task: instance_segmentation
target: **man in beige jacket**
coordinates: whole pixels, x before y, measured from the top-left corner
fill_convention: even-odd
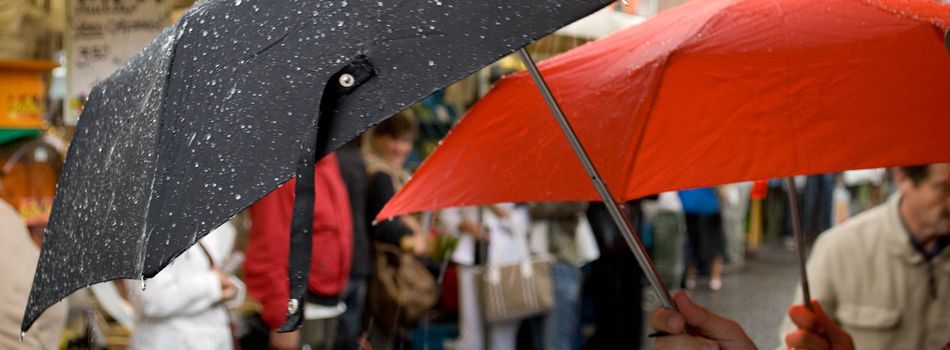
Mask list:
[[[950,163],[896,168],[895,180],[900,192],[892,196],[886,203],[871,209],[822,234],[815,243],[807,265],[812,298],[818,300],[825,312],[851,334],[856,349],[866,350],[885,349],[940,349],[950,339],[950,232]],[[786,317],[781,332],[782,342],[795,331],[791,320]],[[802,297],[800,290],[792,303],[800,305]]]
[[[780,348],[841,350],[910,349],[950,349],[950,162],[926,166],[904,167],[895,170],[895,180],[901,191],[882,204],[821,235],[814,246],[807,266],[812,297],[819,302],[822,312],[810,313],[801,305],[802,293],[798,291],[789,314],[797,317],[795,323],[808,329],[796,329],[789,317],[785,319],[781,332],[782,344]],[[652,329],[674,335],[657,338],[654,349],[719,349],[750,350],[756,348],[737,322],[722,317],[694,304],[681,292],[673,295],[680,312],[660,307],[650,317]],[[694,331],[685,335],[686,325]]]

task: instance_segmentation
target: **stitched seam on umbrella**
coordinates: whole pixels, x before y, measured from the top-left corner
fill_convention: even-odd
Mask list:
[[[137,264],[139,268],[140,276],[144,281],[146,253],[151,234],[148,229],[149,218],[148,214],[151,209],[151,204],[154,193],[155,183],[160,171],[159,166],[158,157],[160,156],[159,147],[165,137],[163,135],[165,124],[164,118],[169,91],[169,86],[175,61],[175,57],[180,40],[176,39],[170,49],[168,62],[165,71],[165,80],[162,85],[161,100],[158,113],[157,138],[153,148],[153,154],[155,154],[155,162],[152,174],[152,181],[149,190],[148,198],[146,201],[144,214],[145,218],[142,229],[142,242],[145,247],[139,255]],[[178,28],[184,19],[177,22],[175,28],[177,32]],[[169,34],[176,35],[174,32]]]
[[[663,65],[659,72],[658,81],[654,90],[653,96],[650,100],[648,107],[641,123],[641,130],[634,145],[633,154],[629,167],[625,172],[628,183],[624,184],[623,189],[624,193],[631,189],[629,181],[633,180],[635,173],[636,164],[639,158],[643,140],[644,140],[648,126],[652,118],[655,105],[663,85],[665,75],[672,57],[678,51],[674,51],[663,57]]]
[[[643,139],[645,136],[647,127],[651,119],[655,105],[663,86],[665,73],[673,56],[677,54],[689,46],[698,35],[703,32],[713,23],[726,13],[733,7],[737,5],[739,1],[733,0],[728,4],[719,9],[713,14],[706,18],[705,22],[695,31],[691,34],[678,45],[663,57],[663,67],[661,70],[659,80],[656,87],[654,95],[650,102],[648,109],[644,117],[643,128],[635,145],[634,154],[630,167],[626,173],[626,178],[632,180],[636,164],[642,144]],[[630,187],[628,182],[623,190],[627,191]],[[690,168],[688,163],[685,168]]]
[[[790,141],[790,145],[793,155],[794,163],[792,169],[802,169],[803,160],[798,141],[796,122],[798,119],[793,111],[792,104],[792,100],[794,93],[790,90],[792,78],[791,73],[789,68],[791,65],[788,55],[782,55],[784,64],[785,82],[781,88],[785,95],[786,105],[785,115],[789,123]],[[788,27],[786,17],[786,13],[779,2],[776,0],[772,0],[774,6],[778,9],[781,16],[782,25],[781,26],[783,43],[785,47],[789,47],[789,40]],[[788,174],[791,176],[796,174]]]

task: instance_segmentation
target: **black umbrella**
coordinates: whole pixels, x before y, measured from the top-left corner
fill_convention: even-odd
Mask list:
[[[295,175],[298,179],[291,242],[291,297],[285,331],[299,326],[309,264],[314,162],[369,127],[435,91],[549,33],[612,2],[608,0],[515,1],[386,0],[376,1],[202,0],[121,69],[92,90],[80,120],[60,182],[22,328],[25,332],[44,309],[80,288],[116,278],[142,279],[144,283],[208,232]]]

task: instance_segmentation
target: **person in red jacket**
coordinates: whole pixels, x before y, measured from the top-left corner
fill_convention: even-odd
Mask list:
[[[271,349],[298,349],[304,344],[309,344],[312,349],[332,348],[336,329],[337,317],[345,308],[339,300],[348,280],[352,251],[352,224],[350,204],[335,154],[331,154],[316,163],[312,256],[303,327],[297,331],[286,333],[275,332],[285,320],[289,295],[288,263],[291,221],[295,192],[295,178],[289,181],[250,207],[251,231],[244,270],[247,289],[262,305],[262,318],[271,330],[270,345]]]

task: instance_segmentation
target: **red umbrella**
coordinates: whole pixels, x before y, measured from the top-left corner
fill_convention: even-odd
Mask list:
[[[571,129],[524,49],[521,54],[562,129],[561,135],[526,73],[506,77],[474,107],[407,184],[378,215],[378,219],[416,211],[483,203],[576,200],[635,198],[659,192],[754,179],[907,164],[920,164],[950,160],[950,97],[950,59],[943,50],[941,35],[950,23],[950,7],[924,0],[697,0],[660,15],[642,25],[583,46],[543,63],[543,70],[577,133]],[[613,202],[608,208],[665,306],[673,306],[644,249]],[[804,266],[804,239],[796,222],[804,296],[809,296]],[[610,193],[602,179],[619,192]]]
[[[865,168],[950,161],[950,57],[943,47],[943,31],[950,23],[950,6],[928,1],[792,0],[696,0],[662,13],[644,23],[540,63],[540,69],[598,170],[619,200],[667,191],[740,181]],[[448,207],[511,201],[597,200],[597,194],[527,73],[523,72],[506,77],[478,102],[384,209],[377,218]]]

